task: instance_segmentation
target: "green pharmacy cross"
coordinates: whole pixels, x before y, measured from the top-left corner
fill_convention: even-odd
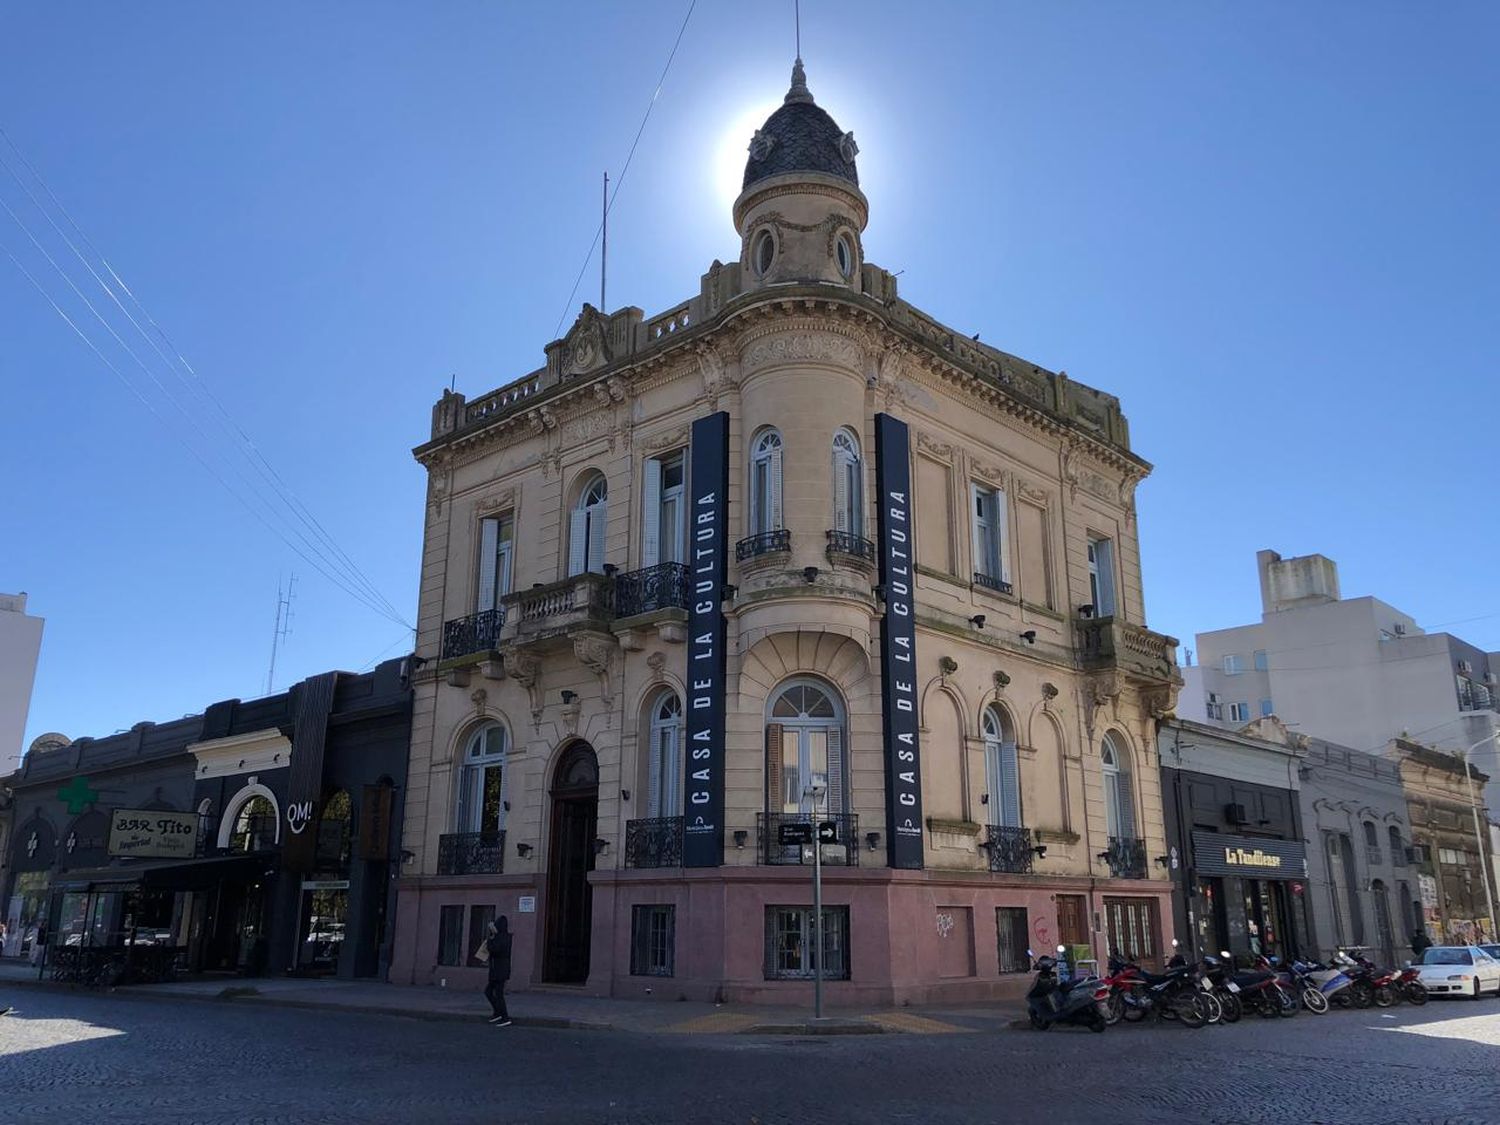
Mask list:
[[[57,792],[58,799],[66,803],[69,814],[76,815],[82,813],[89,806],[95,803],[101,794],[90,788],[86,777],[79,776],[72,779],[67,786],[60,788]]]

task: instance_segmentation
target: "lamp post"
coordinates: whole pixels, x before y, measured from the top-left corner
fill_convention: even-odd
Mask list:
[[[822,1019],[823,937],[821,870],[821,844],[818,831],[820,805],[827,791],[826,783],[815,781],[804,787],[803,798],[810,800],[812,806],[814,865],[814,952],[815,1019]]]
[[[1481,829],[1478,807],[1470,766],[1470,758],[1473,752],[1481,746],[1495,739],[1500,733],[1500,729],[1496,729],[1487,736],[1467,748],[1463,754],[1464,774],[1469,795],[1483,883],[1485,891],[1489,925],[1492,931],[1496,924],[1492,885],[1488,866],[1485,859],[1485,849],[1486,841]],[[1487,936],[1492,940],[1495,936],[1493,932]]]

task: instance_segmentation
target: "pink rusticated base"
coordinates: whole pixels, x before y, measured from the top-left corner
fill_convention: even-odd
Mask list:
[[[1090,923],[1102,913],[1104,896],[1156,900],[1163,949],[1171,948],[1171,885],[1165,881],[1022,877],[978,873],[832,868],[824,868],[824,905],[850,907],[850,980],[825,982],[825,1002],[831,1007],[901,1006],[1013,1000],[1030,985],[1029,974],[999,972],[996,907],[1026,907],[1034,950],[1053,950],[1058,940],[1056,894],[1083,895]],[[581,994],[624,998],[802,1005],[813,1002],[811,982],[765,980],[765,907],[812,904],[811,868],[789,867],[593,871],[591,970]],[[541,951],[545,888],[537,875],[402,880],[391,979],[394,983],[431,985],[446,977],[449,988],[482,988],[485,969],[437,965],[439,908],[443,905],[495,904],[508,917],[515,937],[511,988],[518,991],[544,984]],[[668,978],[630,975],[631,908],[637,904],[675,904],[675,976]],[[1102,969],[1106,955],[1104,934],[1090,934]],[[536,898],[535,913],[518,912],[522,895]]]

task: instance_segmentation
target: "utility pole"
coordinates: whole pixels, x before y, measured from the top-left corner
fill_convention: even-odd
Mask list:
[[[815,782],[804,788],[804,796],[810,798],[812,805],[814,864],[814,951],[815,1019],[821,1019],[823,1014],[823,955],[824,951],[822,905],[821,856],[822,841],[820,831],[820,806],[827,789],[826,784]]]
[[[271,695],[274,690],[274,677],[279,644],[291,631],[291,608],[294,595],[295,573],[292,573],[284,593],[279,580],[275,621],[265,695]]]

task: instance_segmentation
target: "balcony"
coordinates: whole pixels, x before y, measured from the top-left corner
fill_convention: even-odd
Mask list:
[[[507,620],[513,624],[513,638],[518,643],[525,643],[582,631],[607,632],[613,612],[613,580],[602,574],[584,573],[556,582],[543,584],[506,596],[505,601]]]
[[[472,833],[446,834],[439,838],[437,875],[453,876],[503,873],[503,864],[506,833],[501,830]]]
[[[1008,595],[1013,593],[1012,584],[997,577],[979,572],[973,572],[973,584],[989,590]]]
[[[1145,840],[1139,838],[1129,837],[1109,837],[1107,850],[1099,855],[1107,862],[1112,877],[1127,879],[1145,879],[1147,863]]]
[[[1377,846],[1371,845],[1367,845],[1366,849],[1367,855],[1367,861],[1370,866],[1378,866],[1384,862],[1381,849]]]
[[[876,549],[874,543],[864,537],[848,532],[829,529],[826,533],[827,539],[826,555],[831,563],[855,566],[868,571],[873,570],[876,559]]]
[[[812,845],[780,845],[780,828],[784,825],[799,824],[809,826],[816,835],[817,823],[831,821],[837,825],[837,843],[822,845],[822,864],[840,866],[857,866],[859,861],[858,814],[828,814],[817,817],[801,813],[762,813],[757,816],[759,860],[762,865],[810,865],[814,862],[811,852]]]
[[[985,827],[985,837],[980,845],[988,854],[988,870],[993,873],[1030,874],[1033,870],[1035,847],[1030,829],[990,825]]]
[[[1076,625],[1079,656],[1086,670],[1116,668],[1128,674],[1163,683],[1178,683],[1175,665],[1176,639],[1112,617],[1077,620]]]
[[[626,868],[666,868],[681,867],[683,863],[684,831],[685,818],[679,816],[629,820],[626,825],[625,864]]]
[[[617,618],[626,618],[667,609],[686,609],[689,586],[688,569],[685,564],[670,562],[617,575],[614,580],[614,607]]]
[[[474,654],[496,651],[506,615],[503,607],[485,611],[444,623],[442,637],[441,660],[450,660]]]
[[[735,546],[736,561],[743,563],[764,556],[780,553],[789,553],[791,549],[791,532],[787,529],[778,529],[743,538]]]

